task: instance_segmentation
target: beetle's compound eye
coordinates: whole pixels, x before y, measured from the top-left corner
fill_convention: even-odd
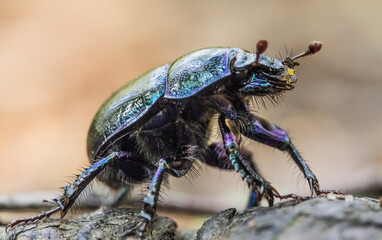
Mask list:
[[[293,62],[295,61],[291,58],[290,57],[286,57],[282,62],[283,66],[284,64],[284,68],[287,67],[293,69],[295,69],[293,68],[299,64],[297,62]]]

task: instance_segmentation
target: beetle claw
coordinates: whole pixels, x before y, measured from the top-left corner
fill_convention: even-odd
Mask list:
[[[310,197],[313,197],[314,192],[312,191],[314,190],[313,186],[313,182],[311,178],[309,178],[308,181],[310,189],[311,194]]]
[[[135,226],[129,229],[124,231],[120,236],[121,239],[128,238],[126,237],[133,236],[137,236],[139,240],[144,239],[145,239],[144,236],[147,230],[152,237],[152,229],[151,222],[150,222],[145,219],[142,219],[144,220],[138,222]]]
[[[267,200],[269,206],[273,206],[274,202],[274,197],[278,197],[279,199],[280,195],[279,192],[268,182],[264,182],[266,183],[262,184],[257,188],[256,189],[256,193],[257,193],[259,197],[259,201],[261,201],[262,197],[265,196]]]
[[[314,197],[313,196],[315,192],[317,196],[319,196],[323,193],[320,189],[319,184],[317,180],[314,176],[315,175],[307,177],[308,182],[310,189],[311,194],[310,197]]]
[[[48,211],[45,211],[38,215],[31,217],[20,219],[14,220],[9,224],[6,227],[6,233],[8,230],[9,229],[19,225],[25,225],[30,223],[34,223],[40,220],[49,218],[51,215],[59,211],[61,211],[61,207],[59,206],[56,207]]]

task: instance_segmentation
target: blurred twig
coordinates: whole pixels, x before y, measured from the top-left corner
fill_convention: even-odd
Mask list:
[[[191,195],[178,192],[171,192],[171,198],[164,198],[159,204],[159,208],[167,210],[180,210],[184,212],[201,213],[216,213],[226,208],[231,207],[218,199],[208,198],[197,195]],[[38,210],[41,209],[46,209],[50,205],[42,201],[45,199],[51,199],[58,196],[57,192],[47,191],[41,192],[19,193],[4,195],[0,195],[0,211],[22,211],[28,209]],[[103,205],[111,205],[115,197],[110,194],[101,197],[99,194],[92,191],[82,196],[78,204],[77,203],[75,208],[82,209],[94,208]],[[133,194],[121,200],[119,205],[130,206],[140,202],[140,198],[137,194]]]

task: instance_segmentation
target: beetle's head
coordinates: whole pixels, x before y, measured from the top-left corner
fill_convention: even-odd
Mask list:
[[[261,54],[265,51],[267,44],[266,40],[261,40],[257,45],[257,49],[256,54],[252,54],[253,61],[247,71],[246,77],[245,81],[241,82],[239,89],[239,92],[249,95],[255,95],[260,96],[282,92],[286,90],[290,90],[294,88],[293,84],[298,80],[295,74],[295,67],[299,65],[295,60],[298,58],[318,52],[322,48],[322,43],[314,40],[309,46],[307,51],[292,57],[287,57],[280,61],[280,60],[267,57]],[[245,57],[239,56],[239,58],[235,64],[235,66],[241,67],[241,64],[247,63],[250,57]]]

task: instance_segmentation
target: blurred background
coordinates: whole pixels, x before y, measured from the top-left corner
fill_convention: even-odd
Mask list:
[[[323,189],[339,188],[348,193],[375,197],[382,196],[382,66],[382,38],[381,17],[382,1],[268,1],[123,1],[24,1],[0,0],[0,199],[7,201],[17,194],[41,191],[58,191],[80,168],[88,166],[85,146],[88,127],[94,115],[104,100],[126,82],[153,68],[172,61],[184,54],[197,49],[214,46],[230,46],[253,50],[258,40],[266,39],[269,43],[266,55],[276,57],[279,51],[283,57],[292,49],[296,53],[304,51],[312,40],[323,41],[323,49],[316,55],[301,59],[296,73],[299,79],[294,90],[285,94],[285,101],[277,106],[259,107],[258,114],[286,129],[318,178]],[[199,177],[193,180],[181,179],[170,179],[170,186],[164,197],[165,201],[206,206],[216,211],[230,207],[245,208],[248,191],[238,174],[216,170],[203,166]],[[283,194],[292,193],[309,194],[309,187],[287,155],[259,144],[251,144],[246,140],[246,146],[253,151],[254,158],[263,175]],[[0,212],[0,220],[7,221],[7,217]]]

